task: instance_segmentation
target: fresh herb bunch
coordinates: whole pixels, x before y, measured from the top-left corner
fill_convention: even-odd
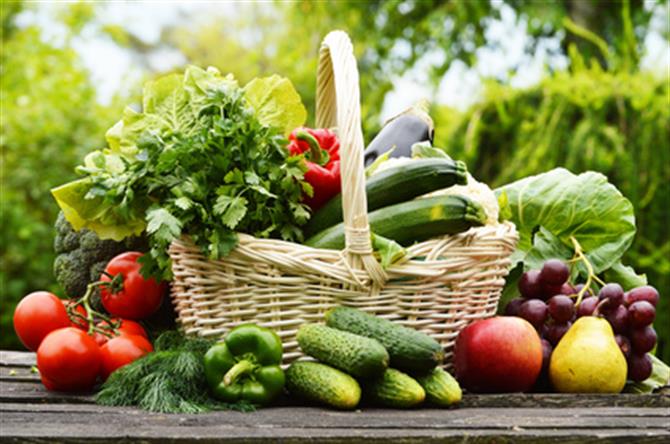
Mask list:
[[[302,179],[307,166],[301,156],[290,156],[284,134],[301,116],[287,122],[284,110],[303,106],[288,80],[275,77],[256,80],[242,89],[231,76],[223,77],[216,71],[189,67],[184,75],[165,76],[145,86],[142,114],[127,108],[122,120],[107,133],[109,149],[90,153],[78,171],[85,175],[85,179],[53,190],[61,207],[75,208],[82,225],[112,237],[122,237],[145,230],[149,237],[150,253],[144,257],[143,274],[170,279],[168,248],[171,242],[187,234],[209,258],[217,259],[229,253],[238,241],[236,232],[248,233],[258,237],[275,237],[293,241],[302,241],[302,226],[311,215],[301,200],[303,193],[311,194],[311,187]]]
[[[149,411],[167,413],[197,413],[216,410],[254,411],[255,407],[251,404],[243,402],[233,404],[223,403],[209,396],[207,383],[204,374],[203,360],[206,352],[215,342],[200,338],[187,338],[175,331],[169,331],[162,334],[154,343],[155,351],[144,356],[112,373],[97,395],[96,402],[101,405],[118,406],[136,406]]]

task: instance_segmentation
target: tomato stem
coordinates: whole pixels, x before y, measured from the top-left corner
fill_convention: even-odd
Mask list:
[[[103,334],[106,336],[111,337],[118,334],[118,329],[120,326],[120,321],[115,321],[110,317],[105,314],[93,309],[90,303],[90,299],[97,288],[109,285],[109,281],[96,281],[87,285],[87,289],[84,295],[73,303],[67,306],[67,313],[71,320],[78,319],[86,322],[87,326],[87,333],[90,335],[96,332]],[[96,317],[107,322],[107,327],[100,328],[95,325]],[[77,312],[75,308],[82,305],[86,313],[85,316]]]

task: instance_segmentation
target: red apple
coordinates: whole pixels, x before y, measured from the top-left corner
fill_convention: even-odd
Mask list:
[[[501,316],[474,322],[463,329],[458,336],[455,344],[454,357],[455,370],[457,378],[466,389],[472,392],[524,392],[532,388],[541,371],[543,356],[541,340],[534,327],[521,317]]]

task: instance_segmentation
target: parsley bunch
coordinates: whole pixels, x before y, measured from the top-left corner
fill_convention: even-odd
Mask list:
[[[238,241],[236,232],[248,233],[258,237],[275,237],[298,242],[302,240],[302,226],[311,214],[301,201],[302,192],[311,193],[311,187],[302,179],[306,168],[302,157],[289,156],[283,127],[272,125],[259,109],[269,103],[277,107],[277,100],[251,100],[232,78],[190,67],[184,77],[165,77],[145,87],[143,114],[127,110],[123,120],[108,132],[109,150],[90,154],[79,171],[86,175],[83,188],[86,192],[83,199],[97,211],[86,213],[86,204],[70,198],[83,209],[78,212],[83,219],[117,229],[146,230],[151,250],[144,258],[143,274],[167,279],[171,277],[167,249],[173,240],[187,234],[209,258],[217,259],[228,254]]]

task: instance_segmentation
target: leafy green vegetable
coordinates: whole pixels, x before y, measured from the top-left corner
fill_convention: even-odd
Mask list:
[[[635,221],[632,204],[601,174],[592,172],[576,175],[562,168],[558,168],[545,173],[523,179],[496,189],[497,196],[506,194],[511,213],[511,220],[515,223],[521,238],[513,257],[514,263],[522,261],[526,268],[540,268],[543,262],[550,258],[570,259],[574,253],[570,237],[574,236],[582,247],[597,274],[617,264],[632,242],[635,232]]]
[[[227,255],[238,241],[235,232],[246,232],[258,237],[278,237],[299,242],[302,238],[301,226],[311,215],[301,201],[306,166],[301,156],[289,156],[283,133],[287,125],[300,124],[304,109],[290,83],[276,76],[251,83],[246,93],[231,76],[222,76],[214,69],[203,70],[191,65],[183,75],[172,74],[147,83],[144,90],[143,111],[139,113],[127,108],[121,121],[107,132],[108,148],[88,155],[79,170],[85,178],[52,190],[68,221],[77,229],[84,227],[94,230],[103,238],[119,239],[147,230],[152,254],[143,257],[143,273],[169,279],[170,271],[167,249],[170,243],[186,234],[212,259]]]
[[[649,378],[641,382],[627,384],[624,390],[625,392],[636,393],[652,393],[655,389],[663,387],[670,384],[670,367],[654,355],[650,354],[649,355],[652,361],[652,373]]]
[[[443,148],[434,147],[428,140],[423,142],[418,142],[412,145],[411,152],[412,158],[416,158],[420,159],[425,158],[441,158],[450,159],[450,157]]]
[[[617,282],[627,291],[636,287],[644,286],[648,284],[647,277],[643,274],[639,276],[632,267],[624,265],[619,261],[604,273],[606,282]]]
[[[244,402],[233,404],[223,403],[209,396],[207,383],[205,378],[203,360],[206,352],[216,341],[199,338],[187,338],[175,331],[168,331],[159,336],[154,344],[155,351],[144,356],[112,373],[96,397],[96,402],[101,405],[118,406],[136,406],[149,411],[167,413],[197,413],[215,410],[228,410],[251,411],[255,409],[253,405]]]
[[[248,83],[244,88],[245,96],[250,104],[254,108],[261,123],[283,129],[283,133],[287,136],[294,129],[304,124],[307,116],[306,110],[302,104],[300,97],[289,80],[277,75],[264,78],[257,78]]]

